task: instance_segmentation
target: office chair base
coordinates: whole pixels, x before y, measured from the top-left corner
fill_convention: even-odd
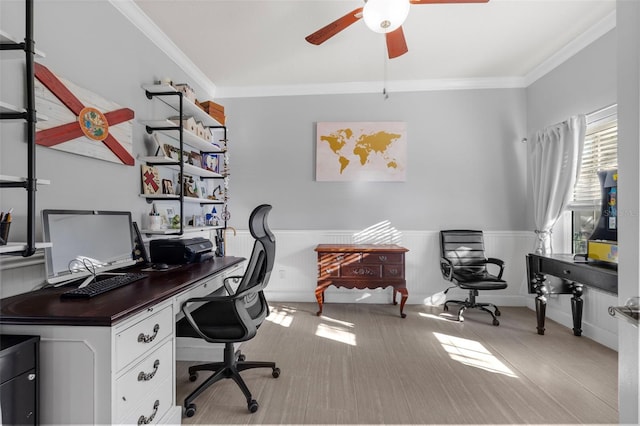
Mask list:
[[[272,368],[272,377],[278,378],[281,372],[274,362],[251,362],[245,361],[245,356],[238,351],[234,353],[233,343],[226,343],[224,353],[224,361],[191,366],[188,370],[189,374],[189,380],[193,382],[198,379],[198,371],[210,371],[214,373],[202,383],[190,394],[184,399],[185,415],[191,418],[195,413],[197,408],[193,401],[196,398],[210,386],[214,383],[223,379],[233,379],[246,397],[248,410],[252,413],[256,412],[259,408],[259,404],[252,396],[244,381],[239,373],[245,370],[255,368]]]
[[[475,301],[475,297],[477,294],[477,290],[470,290],[470,297],[463,301],[457,300],[447,300],[444,304],[444,311],[449,311],[448,304],[453,303],[457,304],[462,305],[459,309],[457,315],[457,320],[462,323],[464,320],[463,314],[465,310],[470,308],[479,309],[488,313],[492,316],[492,324],[495,326],[499,326],[499,321],[496,317],[501,315],[499,308],[495,305],[491,303],[480,303]],[[491,307],[495,310],[493,312],[486,307]]]

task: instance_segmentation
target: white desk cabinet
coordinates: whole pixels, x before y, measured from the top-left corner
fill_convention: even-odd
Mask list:
[[[181,301],[189,297],[205,295],[221,287],[224,277],[241,273],[242,258],[223,258],[238,260],[215,265],[198,264],[184,266],[182,271],[154,273],[139,283],[138,288],[132,288],[136,283],[86,301],[61,301],[58,296],[64,289],[42,290],[31,295],[38,305],[37,297],[44,298],[40,292],[47,291],[53,293],[44,309],[47,319],[38,320],[33,313],[23,319],[25,323],[19,323],[18,307],[29,297],[20,295],[0,301],[0,331],[4,334],[28,334],[40,336],[40,422],[46,424],[176,424],[181,422],[182,407],[176,404],[176,385],[175,356],[176,350],[175,323]],[[108,319],[99,319],[95,313],[117,298],[119,305],[117,312],[111,312]],[[83,305],[90,313],[85,313],[85,320],[99,325],[78,325]],[[47,324],[42,322],[58,322],[62,324]],[[122,309],[130,311],[123,314]],[[102,325],[103,320],[109,323]]]

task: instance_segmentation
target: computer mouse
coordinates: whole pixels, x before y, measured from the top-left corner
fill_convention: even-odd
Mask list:
[[[157,270],[165,270],[169,269],[169,265],[165,263],[156,263],[152,265],[152,269]]]

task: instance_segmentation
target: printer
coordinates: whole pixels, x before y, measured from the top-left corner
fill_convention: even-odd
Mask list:
[[[151,263],[164,263],[172,265],[201,262],[205,260],[213,257],[213,245],[211,241],[202,237],[198,237],[187,239],[154,239],[149,242]]]

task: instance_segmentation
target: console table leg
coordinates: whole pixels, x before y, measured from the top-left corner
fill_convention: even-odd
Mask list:
[[[394,286],[393,291],[393,305],[397,305],[396,296],[397,292],[398,292],[396,288]]]
[[[401,293],[400,312],[401,318],[406,318],[406,314],[403,312],[405,304],[408,298],[408,292],[406,288],[400,288],[396,291]],[[395,297],[395,292],[396,290],[394,288],[394,295]]]
[[[319,316],[322,314],[324,298],[324,293],[325,289],[331,284],[319,283],[318,284],[316,288],[315,293],[315,294],[319,309],[316,315]]]
[[[582,331],[581,328],[581,323],[583,308],[583,299],[581,298],[583,291],[582,285],[574,284],[573,291],[573,296],[571,299],[571,303],[573,319],[573,328],[574,336],[581,336]]]

